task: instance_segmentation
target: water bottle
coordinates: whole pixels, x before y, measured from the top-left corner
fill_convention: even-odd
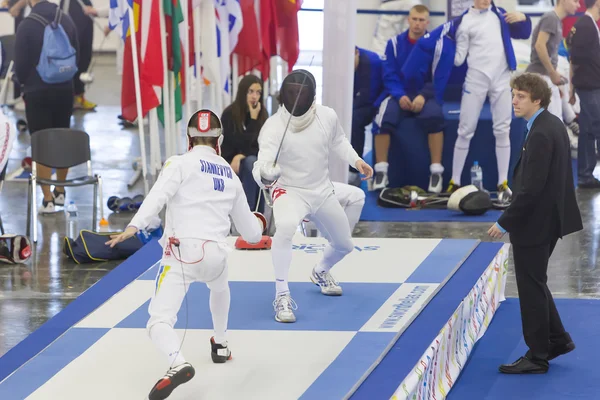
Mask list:
[[[78,236],[77,227],[77,214],[78,210],[76,205],[72,200],[66,208],[67,215],[68,237],[74,239]]]
[[[478,188],[479,190],[483,190],[483,172],[481,167],[479,166],[478,161],[475,161],[471,169],[471,184]]]

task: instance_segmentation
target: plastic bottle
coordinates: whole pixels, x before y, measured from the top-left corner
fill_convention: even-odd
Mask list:
[[[77,207],[72,200],[66,208],[67,216],[68,237],[74,239],[78,236],[77,227],[77,217],[78,211]]]
[[[479,166],[478,161],[475,161],[471,169],[471,184],[475,186],[480,190],[483,190],[483,172],[481,167]]]

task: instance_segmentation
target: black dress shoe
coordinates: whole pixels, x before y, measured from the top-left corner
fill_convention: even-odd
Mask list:
[[[551,345],[549,351],[548,356],[548,360],[552,360],[559,356],[566,354],[572,351],[577,347],[575,345],[572,341],[565,344],[561,344]]]
[[[511,364],[504,364],[499,367],[499,371],[506,374],[543,374],[547,372],[549,367],[547,363],[539,362],[535,362],[525,357],[520,357],[518,360]]]

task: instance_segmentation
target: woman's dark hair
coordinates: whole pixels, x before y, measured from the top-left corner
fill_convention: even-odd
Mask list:
[[[231,104],[233,121],[237,131],[243,132],[244,124],[249,108],[247,102],[247,95],[250,87],[254,84],[259,84],[263,91],[263,83],[260,78],[252,74],[250,74],[243,77],[241,81],[239,82],[236,97],[233,103]],[[261,128],[268,117],[263,100],[264,92],[262,92],[259,101],[261,108],[257,120]]]

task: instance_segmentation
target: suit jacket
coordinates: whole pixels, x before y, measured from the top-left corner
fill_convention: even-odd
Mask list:
[[[535,119],[524,143],[520,158],[515,167],[513,181],[513,199],[510,205],[499,219],[498,224],[510,234],[511,243],[518,245],[529,246],[539,245],[583,229],[580,211],[577,204],[573,179],[569,139],[563,123],[545,109]]]

